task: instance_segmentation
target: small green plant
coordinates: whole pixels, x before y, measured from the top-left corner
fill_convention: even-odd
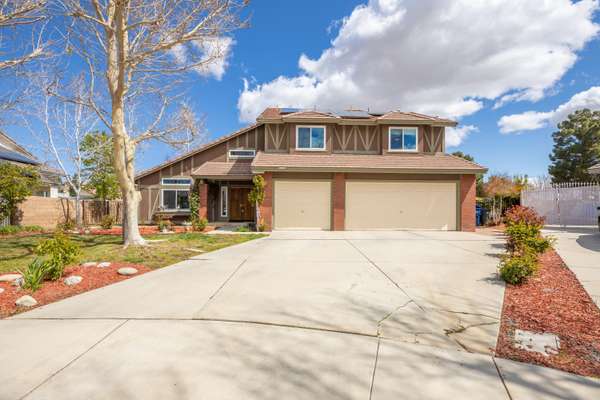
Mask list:
[[[158,222],[158,228],[160,232],[168,232],[170,231],[172,226],[172,222],[170,220],[164,219],[160,219]]]
[[[38,256],[46,257],[46,262],[48,265],[48,278],[52,280],[56,280],[61,278],[63,274],[65,266],[75,261],[80,254],[80,249],[78,245],[70,240],[63,232],[57,231],[53,237],[42,242],[36,247],[35,252]]]
[[[257,226],[257,230],[260,232],[264,232],[266,230],[266,226],[263,219],[260,219],[260,223]]]
[[[255,205],[255,210],[256,214],[255,217],[255,221],[262,221],[260,214],[260,205],[264,202],[265,196],[265,189],[266,183],[262,175],[255,175],[252,180],[253,182],[253,187],[248,196],[250,203]],[[260,225],[262,224],[257,224],[256,228],[260,231]],[[263,229],[264,231],[264,223],[262,223]]]
[[[23,288],[31,290],[33,292],[37,291],[48,274],[50,268],[48,263],[41,258],[37,257],[26,267],[28,268],[18,271],[22,274],[23,280]]]
[[[515,255],[508,255],[504,257],[500,264],[499,270],[501,278],[506,282],[512,284],[519,284],[521,283],[535,272],[537,268],[537,260],[534,254]]]
[[[115,219],[113,215],[108,214],[104,216],[103,216],[101,220],[100,224],[103,229],[111,229],[113,226],[115,222]]]
[[[74,230],[76,225],[74,220],[70,217],[66,217],[64,221],[60,223],[57,224],[56,229],[58,231],[66,232]]]
[[[250,232],[250,229],[246,226],[240,226],[238,227],[237,227],[235,231],[238,232]]]
[[[192,221],[192,226],[194,231],[204,231],[204,230],[208,224],[208,220],[205,218],[198,218]]]

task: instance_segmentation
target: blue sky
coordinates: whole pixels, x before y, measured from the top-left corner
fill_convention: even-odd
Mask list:
[[[426,2],[416,0],[328,1],[307,0],[301,2],[257,1],[250,2],[251,26],[235,33],[221,80],[193,73],[187,93],[193,108],[205,116],[209,139],[213,139],[245,126],[266,105],[334,108],[361,107],[411,110],[456,118],[460,128],[448,142],[457,143],[449,151],[460,150],[472,155],[492,172],[537,176],[546,175],[552,143],[551,135],[558,121],[574,108],[585,106],[600,108],[600,67],[599,15],[597,2],[590,0],[576,2],[557,0],[547,2],[491,1],[484,7],[465,0],[434,0]],[[137,168],[144,169],[173,156],[177,152],[162,144],[154,143],[143,146],[138,156]],[[13,127],[5,130],[24,143],[32,143],[25,130]]]

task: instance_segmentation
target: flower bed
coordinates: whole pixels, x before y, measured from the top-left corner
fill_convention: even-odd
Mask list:
[[[520,285],[506,284],[500,331],[496,351],[498,356],[524,362],[538,364],[582,375],[600,377],[600,311],[569,268],[564,263],[558,254],[552,249],[547,251],[539,257],[539,266],[537,272]],[[557,335],[560,339],[560,349],[557,355],[547,355],[515,348],[513,339],[515,329],[525,330],[540,333],[549,333]]]
[[[95,228],[83,230],[79,234],[106,235],[122,235],[122,227],[114,227],[109,229]],[[159,233],[158,226],[154,225],[149,225],[145,226],[139,226],[140,234],[143,235],[150,235]],[[192,232],[193,231],[191,226],[172,226],[171,229],[173,232],[178,233]],[[214,227],[208,226],[204,230],[205,233],[214,229]]]
[[[40,289],[33,293],[28,290],[18,288],[7,282],[0,282],[0,288],[4,288],[4,292],[0,293],[0,319],[47,304],[81,293],[101,287],[145,273],[152,269],[140,265],[125,263],[112,263],[108,268],[74,266],[66,269],[64,275],[61,279],[54,281],[44,281]],[[15,305],[16,300],[25,295],[29,295],[35,298],[37,305],[33,307],[24,308],[20,308]],[[123,267],[133,267],[137,269],[138,273],[132,276],[124,276],[117,273],[117,270]],[[64,283],[64,279],[75,275],[80,276],[84,279],[78,284],[69,286]]]

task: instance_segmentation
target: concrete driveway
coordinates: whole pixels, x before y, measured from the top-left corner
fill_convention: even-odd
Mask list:
[[[597,227],[549,227],[544,230],[544,233],[554,236],[557,240],[555,248],[563,260],[575,274],[595,303],[600,306],[600,234]]]
[[[0,399],[112,399],[116,398],[165,399],[314,399],[419,399],[456,398],[467,399],[592,398],[600,392],[598,381],[491,357],[498,331],[504,287],[494,274],[503,243],[501,239],[464,232],[409,232],[277,232],[265,238],[203,255],[170,267],[0,321]]]

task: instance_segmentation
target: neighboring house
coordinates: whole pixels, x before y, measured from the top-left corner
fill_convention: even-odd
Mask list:
[[[46,197],[59,197],[62,187],[61,179],[63,175],[57,170],[42,164],[29,152],[7,135],[0,131],[0,162],[10,162],[18,165],[29,166],[34,166],[38,168],[42,182],[42,186],[35,191],[32,195]]]
[[[455,121],[409,112],[396,111],[384,113],[358,111],[325,112],[285,108],[267,108],[257,119],[256,123],[172,160],[140,173],[136,179],[142,198],[140,206],[140,221],[150,222],[158,212],[182,219],[189,218],[190,187],[195,183],[199,184],[200,214],[211,222],[226,221],[253,221],[255,217],[254,205],[247,200],[254,174],[262,174],[266,182],[265,198],[260,211],[262,221],[268,229],[313,229],[336,230],[399,229],[475,230],[475,176],[487,170],[482,166],[445,153],[445,127],[456,127]]]
[[[588,170],[590,174],[596,174],[600,175],[600,164],[597,164],[588,169]]]

